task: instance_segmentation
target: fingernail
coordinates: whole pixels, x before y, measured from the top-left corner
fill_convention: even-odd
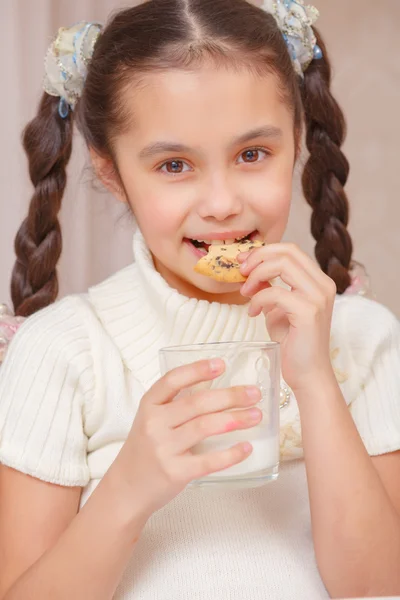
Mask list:
[[[249,256],[250,254],[250,252],[241,252],[243,253],[239,253],[238,257],[237,257],[239,262],[245,261]]]
[[[218,359],[211,359],[209,362],[210,370],[215,373],[222,371],[225,365],[224,361],[222,359],[216,358]]]
[[[249,317],[253,317],[256,316],[256,312],[253,306],[250,304],[248,309],[248,313]]]
[[[240,270],[242,273],[246,271],[248,264],[246,260],[242,265],[241,263]]]
[[[252,445],[249,443],[247,442],[243,444],[243,449],[245,453],[251,453],[253,449]]]
[[[249,398],[253,400],[257,400],[261,399],[261,392],[259,388],[254,386],[250,386],[246,388],[246,393]]]
[[[251,420],[258,421],[261,419],[262,415],[260,410],[256,408],[249,410],[249,415]]]

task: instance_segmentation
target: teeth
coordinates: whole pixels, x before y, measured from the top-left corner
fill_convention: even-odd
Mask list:
[[[195,241],[199,242],[200,243],[204,243],[208,245],[229,245],[233,244],[238,241],[241,241],[242,239],[246,239],[250,236],[246,236],[246,238],[242,238],[221,240],[210,240],[196,239]]]
[[[197,240],[203,242],[209,245],[229,245],[234,243],[236,241],[233,239],[229,239],[225,240]]]

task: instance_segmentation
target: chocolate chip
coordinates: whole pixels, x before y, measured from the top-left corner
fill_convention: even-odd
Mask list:
[[[218,265],[219,266],[224,269],[231,269],[235,266],[232,262],[227,259],[223,257],[218,258],[216,261]]]

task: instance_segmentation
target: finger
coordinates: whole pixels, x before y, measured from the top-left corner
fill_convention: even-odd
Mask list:
[[[270,334],[272,339],[277,342],[282,342],[285,338],[288,332],[290,325],[287,316],[284,311],[280,308],[273,308],[267,315],[267,328]]]
[[[272,283],[268,281],[259,281],[254,283],[254,287],[251,288],[251,293],[252,294],[248,293],[248,288],[246,288],[243,292],[244,283],[240,289],[240,293],[244,296],[249,298],[264,289],[268,289],[268,288],[272,287]]]
[[[316,282],[321,284],[331,291],[333,281],[322,271],[317,263],[309,256],[301,250],[295,244],[287,243],[280,243],[278,244],[270,244],[258,249],[258,251],[250,254],[245,262],[241,266],[241,272],[244,276],[248,276],[253,269],[261,262],[272,256],[280,256],[285,255],[293,257],[297,262]],[[241,254],[238,256],[239,262]]]
[[[186,457],[183,459],[187,465],[187,471],[192,474],[192,480],[196,479],[200,479],[208,475],[221,471],[244,461],[252,453],[253,449],[252,445],[248,442],[242,442],[226,450],[214,452],[209,452],[190,457]]]
[[[272,279],[279,277],[294,290],[298,291],[306,296],[311,298],[318,302],[323,303],[327,295],[325,290],[320,283],[319,283],[292,257],[288,255],[283,255],[269,258],[259,264],[251,271],[247,280],[243,285],[241,289],[242,295],[251,297],[262,289],[264,283]]]
[[[248,311],[251,317],[258,316],[262,311],[266,314],[276,308],[281,309],[286,315],[291,325],[296,326],[306,323],[312,323],[315,319],[319,309],[316,305],[308,301],[305,297],[288,290],[278,287],[273,287],[262,291],[255,295],[251,300]]]
[[[180,427],[174,430],[173,438],[170,444],[170,451],[174,454],[181,454],[189,450],[206,439],[213,436],[253,427],[261,422],[263,414],[259,408],[252,408],[251,409],[239,410],[232,412],[224,412],[198,417],[186,423]]]
[[[260,246],[249,251],[244,252],[240,252],[238,256],[237,257],[238,262],[240,263],[244,263],[249,257],[252,254],[259,251],[261,248]]]
[[[178,367],[170,371],[156,382],[146,396],[146,402],[156,405],[166,404],[174,399],[180,391],[205,381],[211,381],[215,379],[223,373],[225,369],[225,362],[221,359],[214,359],[210,360],[205,360]]]
[[[226,389],[209,390],[205,392],[200,392],[191,396],[184,396],[177,399],[166,407],[165,413],[165,418],[166,424],[170,427],[175,428],[199,416],[215,413],[235,408],[244,408],[252,406],[261,401],[261,390],[257,387],[251,387],[240,386]]]

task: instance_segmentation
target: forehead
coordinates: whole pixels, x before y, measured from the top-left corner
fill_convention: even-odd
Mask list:
[[[125,91],[124,103],[132,117],[132,129],[137,137],[158,138],[160,135],[188,140],[195,139],[197,144],[210,139],[210,135],[216,140],[221,136],[234,136],[241,132],[260,126],[276,125],[289,135],[293,134],[293,116],[283,98],[275,76],[271,74],[261,76],[244,69],[233,69],[204,66],[193,71],[177,70],[162,71],[144,75],[140,80],[140,84]]]

